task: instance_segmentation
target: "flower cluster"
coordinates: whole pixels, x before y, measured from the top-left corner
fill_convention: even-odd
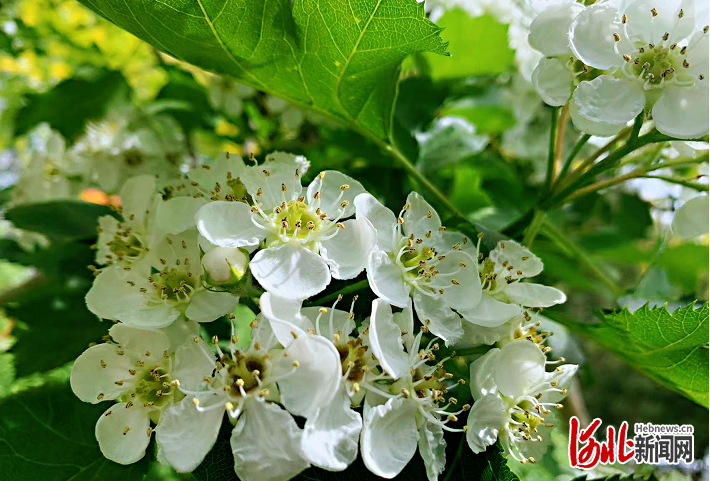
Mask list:
[[[77,359],[71,374],[72,389],[85,402],[117,401],[98,419],[96,436],[104,456],[123,465],[141,460],[154,432],[160,461],[183,473],[196,469],[214,445],[225,421],[232,424],[230,441],[238,477],[246,481],[287,480],[312,465],[335,472],[346,469],[359,453],[368,469],[385,479],[397,476],[418,451],[426,466],[428,479],[436,481],[446,465],[444,431],[464,432],[474,453],[499,440],[514,460],[533,461],[547,414],[562,398],[577,366],[563,365],[548,372],[547,351],[534,310],[566,301],[558,289],[526,281],[542,272],[542,260],[513,240],[501,240],[486,254],[480,241],[446,229],[434,208],[413,191],[397,216],[355,180],[337,171],[320,172],[306,188],[302,184],[310,163],[303,157],[274,152],[263,164],[247,165],[237,157],[227,155],[167,182],[145,174],[130,178],[121,188],[121,218],[107,216],[100,218],[94,283],[86,298],[88,308],[98,316],[115,322],[105,343],[92,346]],[[356,295],[347,309],[341,309],[344,295],[335,293],[333,305],[308,300],[324,291],[333,279],[345,281],[364,276],[375,296],[364,320],[355,315]],[[470,377],[452,369],[453,347],[488,346],[488,352],[471,364]],[[232,314],[240,301],[257,302],[260,312],[245,332]],[[217,319],[229,320],[229,339],[209,336],[204,328]]]
[[[556,3],[543,10],[530,25],[529,43],[544,55],[532,76],[533,83],[546,104],[557,106],[568,104],[571,118],[578,129],[589,134],[603,136],[613,135],[642,113],[653,118],[657,131],[675,138],[696,138],[708,134],[708,55],[709,43],[707,19],[707,4],[698,0],[666,0],[659,2],[647,0],[613,1],[598,1],[587,7],[581,3],[571,2]]]

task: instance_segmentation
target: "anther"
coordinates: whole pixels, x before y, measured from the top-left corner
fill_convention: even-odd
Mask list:
[[[299,367],[300,365],[300,364],[298,360],[294,360],[292,364],[295,367]]]
[[[656,17],[658,14],[658,12],[656,8],[652,8],[651,11],[653,17]]]
[[[196,407],[199,406],[200,402],[198,398],[193,398],[192,403],[193,401],[193,403]]]
[[[620,41],[620,37],[619,34],[615,33],[614,32],[613,37],[616,42],[619,42]]]

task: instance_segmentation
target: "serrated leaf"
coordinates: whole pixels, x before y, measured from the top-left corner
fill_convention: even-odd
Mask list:
[[[575,327],[656,381],[679,392],[700,405],[708,407],[708,388],[709,384],[708,367],[708,302],[696,309],[693,304],[677,309],[671,314],[664,306],[651,308],[647,305],[631,313],[628,309],[606,315],[601,323],[593,324],[575,324]]]
[[[40,233],[52,237],[57,237],[66,240],[82,240],[95,238],[97,234],[98,218],[104,215],[117,215],[109,207],[90,203],[75,201],[53,201],[49,202],[19,205],[10,209],[5,212],[5,218],[13,223],[16,227]]]
[[[446,45],[438,34],[442,30],[426,18],[423,4],[413,0],[363,0],[356,2],[337,0],[325,2],[313,0],[167,0],[158,2],[141,0],[80,0],[87,6],[145,41],[175,57],[214,72],[230,75],[258,89],[287,99],[340,120],[380,140],[391,139],[393,110],[401,61],[414,52],[429,51],[446,54]]]
[[[0,457],[2,461],[0,481],[111,481],[140,480],[149,467],[148,457],[132,465],[122,466],[106,459],[101,453],[94,435],[94,425],[106,408],[106,404],[93,405],[80,402],[73,394],[68,385],[52,385],[26,391],[0,401]]]

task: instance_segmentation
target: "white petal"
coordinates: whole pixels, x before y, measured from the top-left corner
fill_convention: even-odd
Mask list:
[[[156,181],[155,177],[151,175],[140,175],[127,180],[120,191],[120,195],[122,203],[122,214],[125,220],[133,220],[136,222],[142,222],[145,216],[155,191]]]
[[[442,296],[438,296],[434,298],[415,291],[412,297],[417,315],[422,323],[425,323],[432,334],[443,339],[448,347],[457,341],[463,334],[463,330],[461,326],[461,318],[451,309]]]
[[[159,203],[156,214],[156,224],[161,230],[170,234],[177,234],[195,227],[195,215],[206,202],[203,198],[194,198],[191,196],[184,196],[180,197],[175,197]]]
[[[374,197],[368,193],[357,195],[354,201],[356,209],[356,217],[363,217],[367,219],[376,231],[376,245],[383,250],[393,250],[395,247],[393,241],[393,232],[397,231],[397,221],[393,212],[382,204]]]
[[[708,217],[709,219],[709,207],[708,196],[703,195],[693,198],[687,201],[675,212],[672,223],[672,230],[675,235],[681,238],[690,239],[697,237],[704,234],[708,234],[709,228]]]
[[[384,371],[397,380],[409,373],[409,357],[404,351],[400,326],[395,323],[390,305],[382,299],[375,299],[372,303],[372,311],[370,319],[369,338],[372,354],[376,357]]]
[[[187,340],[192,340],[199,335],[200,327],[199,323],[184,318],[180,318],[167,327],[160,330],[169,338],[171,347],[169,351],[173,352]]]
[[[705,80],[697,83],[707,90],[708,86],[708,82],[710,61],[710,36],[702,31],[696,31],[688,41],[689,48],[686,54],[686,58],[689,64],[688,72],[695,77],[696,82],[698,80],[701,74]],[[706,3],[705,8],[709,9]]]
[[[265,236],[265,231],[256,226],[252,221],[252,213],[250,208],[246,203],[238,202],[217,201],[206,204],[195,213],[194,219],[201,234],[214,245],[234,248],[258,245]]]
[[[494,378],[499,391],[505,395],[514,398],[519,397],[531,387],[539,383],[545,374],[545,356],[537,344],[527,340],[518,340],[505,345],[498,355],[494,370]]]
[[[574,102],[578,108],[577,113],[581,116],[594,122],[619,123],[625,123],[633,119],[643,111],[646,102],[644,93],[640,84],[634,80],[622,79],[603,75],[591,81],[585,81],[580,83],[575,90],[573,96]]]
[[[345,387],[341,385],[334,399],[327,405],[317,410],[307,421],[304,428],[301,444],[304,457],[314,465],[333,471],[343,471],[357,458],[358,448],[358,442],[362,425],[362,419],[359,413],[351,409],[351,401],[347,394]]]
[[[500,430],[507,420],[507,414],[500,396],[489,394],[476,401],[469,412],[467,422],[468,430],[466,435],[466,439],[471,450],[475,453],[479,453],[485,451],[487,447],[495,444]]]
[[[132,352],[146,360],[157,361],[163,357],[163,353],[170,349],[170,342],[167,336],[163,332],[153,329],[143,329],[128,325],[119,323],[114,325],[109,329],[109,333],[112,339],[119,344],[122,349]]]
[[[446,442],[443,435],[443,430],[440,425],[429,422],[425,422],[419,430],[419,452],[423,459],[425,464],[427,475],[429,481],[437,481],[439,475],[444,472],[446,460]]]
[[[325,176],[321,179],[319,175],[309,186],[307,193],[307,197],[309,204],[314,205],[314,196],[316,191],[320,192],[320,202],[319,206],[322,211],[328,214],[329,218],[335,218],[339,211],[343,210],[342,218],[346,218],[355,214],[355,209],[354,200],[357,195],[367,192],[363,186],[356,180],[337,171],[328,170],[324,172]],[[342,210],[341,203],[346,200],[349,204]],[[344,191],[340,188],[345,185],[350,186]]]
[[[198,337],[188,340],[186,340],[184,344],[178,347],[175,353],[175,361],[173,367],[173,378],[179,381],[181,387],[189,391],[197,391],[203,381],[205,376],[210,376],[215,367],[216,358],[205,345],[203,340]]]
[[[670,86],[665,88],[663,94],[653,107],[653,118],[657,128],[661,133],[678,138],[686,139],[700,137],[708,134],[709,112],[707,107],[709,96],[708,82],[699,82],[698,87],[684,87]]]
[[[553,106],[562,106],[566,104],[572,93],[572,75],[557,58],[549,58],[543,57],[539,62],[532,74],[531,80],[536,90],[546,104]]]
[[[95,278],[92,286],[86,296],[86,301],[88,309],[100,318],[115,320],[119,320],[124,312],[135,309],[137,305],[145,304],[144,300],[144,296],[137,287],[130,286],[127,282],[128,278],[120,267],[109,267],[102,270],[100,274]]]
[[[324,337],[328,339],[333,339],[333,335],[339,332],[341,336],[343,335],[348,336],[355,328],[355,321],[350,319],[350,312],[339,309],[333,309],[328,306],[328,312],[319,316],[321,307],[314,306],[302,309],[302,314],[307,317],[311,323],[311,327],[315,327],[317,332]]]
[[[72,368],[70,379],[72,389],[76,396],[83,401],[95,404],[103,400],[115,399],[125,392],[127,388],[118,386],[114,382],[124,380],[129,377],[128,369],[132,368],[135,360],[132,356],[121,356],[117,355],[118,346],[108,343],[91,346],[77,358]]]
[[[521,325],[521,315],[507,321],[499,326],[493,327],[485,327],[467,322],[462,322],[462,326],[464,333],[459,342],[467,347],[482,345],[491,345],[501,341],[509,340],[513,339],[515,330]]]
[[[377,296],[398,307],[406,307],[409,297],[409,287],[404,283],[402,270],[398,265],[394,264],[387,253],[376,248],[371,253],[368,261],[367,272],[367,277],[369,281],[370,287]]]
[[[624,35],[624,28],[621,23],[621,17],[617,9],[610,5],[601,3],[586,8],[578,15],[570,27],[569,35],[571,48],[575,55],[584,63],[595,68],[605,70],[620,67],[624,62],[622,55],[632,51],[633,47],[626,39]],[[619,36],[620,42],[615,41],[614,33]],[[647,13],[650,19],[650,7]]]
[[[413,300],[409,299],[406,307],[400,312],[394,314],[394,321],[399,327],[401,332],[406,332],[402,335],[407,352],[411,352],[413,348],[414,336],[414,317],[412,301]]]
[[[193,182],[197,182],[201,190],[205,192],[214,191],[216,183],[220,183],[220,187],[224,190],[229,190],[229,185],[226,185],[228,177],[234,179],[239,179],[243,174],[246,169],[244,162],[239,156],[225,153],[221,155],[205,168],[202,166],[192,169],[187,173],[187,177]]]
[[[369,470],[378,476],[389,479],[398,475],[411,459],[416,451],[419,436],[416,423],[416,417],[417,408],[415,403],[402,398],[390,398],[385,405],[379,405],[371,408],[365,413],[361,438],[361,453],[364,463]]]
[[[579,366],[570,364],[566,364],[561,366],[560,366],[555,370],[546,374],[545,379],[551,381],[557,381],[556,389],[568,389]],[[546,403],[557,403],[563,399],[566,395],[556,391],[549,391],[542,394],[539,402]]]
[[[204,289],[199,289],[193,295],[185,314],[188,318],[198,322],[210,322],[220,317],[233,311],[239,301],[239,297],[227,292],[217,292]]]
[[[323,291],[330,282],[331,276],[326,262],[318,255],[296,243],[289,243],[275,248],[269,248],[259,251],[255,256],[250,264],[252,274],[264,289],[268,291],[276,291],[280,297],[295,300],[302,300],[319,293]]]
[[[274,404],[248,399],[244,414],[239,419],[232,433],[231,445],[235,461],[235,472],[242,481],[285,481],[295,476],[310,465],[300,453],[300,439],[303,433],[289,413]]]
[[[565,55],[569,52],[568,37],[568,30],[575,17],[585,8],[581,5],[576,3],[566,3],[562,4],[550,6],[538,14],[530,25],[530,32],[528,39],[530,46],[549,57]]]
[[[351,279],[360,274],[366,265],[369,254],[375,243],[375,233],[365,219],[349,219],[342,223],[346,227],[331,239],[321,242],[320,255],[325,259],[329,266],[333,277],[337,279]]]
[[[547,307],[566,302],[566,295],[561,291],[555,288],[538,284],[530,283],[523,283],[517,282],[507,286],[504,291],[510,302],[528,307]]]
[[[156,439],[159,445],[162,457],[178,472],[189,472],[194,470],[202,461],[215,444],[221,425],[225,410],[220,408],[209,409],[199,413],[193,402],[192,396],[187,396],[179,403],[167,409],[163,415],[156,429]]]
[[[466,236],[458,232],[446,230],[448,231],[439,232],[438,235],[433,235],[429,242],[431,242],[433,247],[440,253],[444,255],[453,250],[460,250],[470,255],[472,259],[477,259],[478,253],[476,245]]]
[[[636,40],[640,40],[646,43],[660,43],[665,32],[669,32],[671,35],[668,40],[669,45],[690,35],[695,24],[694,0],[664,0],[660,2],[653,0],[636,0],[628,2],[626,8],[622,11],[629,17],[628,26],[629,34]],[[678,14],[682,7],[684,15],[680,20]],[[651,9],[656,9],[657,17],[650,14]]]
[[[120,403],[112,406],[99,418],[95,428],[95,434],[102,454],[110,460],[120,464],[132,464],[143,458],[150,439],[149,429],[150,421],[147,410],[137,404],[127,409],[127,403]]]
[[[463,251],[456,250],[448,252],[443,260],[439,261],[436,268],[439,272],[432,280],[432,285],[435,289],[444,288],[443,297],[450,307],[458,310],[473,308],[479,303],[482,295],[481,282],[478,271],[478,261]],[[454,280],[458,284],[453,284]]]
[[[292,333],[301,334],[315,327],[311,318],[307,317],[305,310],[301,312],[302,301],[286,299],[279,297],[273,293],[267,292],[262,294],[259,300],[259,305],[263,315],[270,323],[274,333],[281,344],[287,347],[294,339]],[[320,308],[305,308],[318,310]]]
[[[514,266],[511,273],[517,275],[517,271],[522,271],[521,277],[533,277],[542,272],[544,266],[541,260],[528,249],[522,245],[512,240],[506,240],[499,242],[490,254],[490,259],[500,265],[507,261],[506,266]]]
[[[578,111],[579,108],[574,100],[569,103],[569,113],[575,128],[580,131],[592,135],[602,137],[611,137],[613,136],[626,126],[626,122],[619,123],[599,122],[590,120],[580,115]]]
[[[307,417],[317,409],[328,404],[333,398],[340,387],[342,372],[340,357],[333,343],[320,336],[307,334],[301,335],[288,345],[285,352],[289,356],[279,356],[279,360],[275,362],[274,369],[276,376],[285,376],[278,384],[284,401],[284,406],[291,412],[296,415]],[[294,368],[293,361],[298,361],[298,366]],[[284,373],[293,373],[286,377]]]
[[[474,361],[470,366],[470,387],[473,399],[477,401],[487,395],[492,394],[496,395],[498,390],[494,375],[494,371],[500,351],[498,348],[493,348],[485,354]]]
[[[403,228],[404,234],[408,237],[413,233],[417,239],[424,239],[428,232],[436,233],[441,225],[441,221],[437,212],[422,196],[415,192],[412,192],[408,195],[406,203],[409,207],[404,213],[403,217],[404,221]]]
[[[300,195],[302,189],[301,179],[308,169],[309,163],[303,156],[296,156],[282,152],[275,152],[267,156],[267,163],[247,168],[240,178],[253,198],[258,202],[262,209],[267,210],[273,209],[284,201],[294,199]],[[282,183],[287,187],[286,193],[282,192]],[[261,189],[261,196],[256,194]],[[298,169],[299,176],[295,176]],[[264,171],[268,172],[267,176]]]
[[[486,327],[497,327],[521,313],[521,308],[516,304],[503,303],[485,294],[482,295],[480,303],[472,309],[459,311],[465,320],[474,324]]]

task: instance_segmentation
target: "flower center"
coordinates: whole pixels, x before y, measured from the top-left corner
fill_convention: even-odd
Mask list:
[[[689,75],[683,75],[683,70],[689,68],[689,63],[684,57],[686,47],[679,47],[674,44],[669,46],[648,44],[640,47],[634,55],[627,55],[623,58],[628,62],[624,70],[628,75],[643,81],[646,88],[655,88],[660,87],[667,81],[675,80],[685,81],[689,80]]]
[[[167,267],[148,278],[154,290],[154,295],[158,296],[161,301],[168,301],[177,303],[189,301],[192,293],[198,285],[198,281],[189,270],[188,265],[181,265],[176,267]]]
[[[134,260],[141,256],[146,250],[141,240],[136,235],[131,233],[128,227],[124,232],[117,232],[113,239],[108,244],[110,250],[121,262],[125,259]]]
[[[246,356],[237,351],[234,356],[223,355],[221,359],[222,364],[226,367],[228,377],[226,386],[229,387],[231,395],[235,397],[240,397],[245,396],[253,391],[260,389],[261,382],[265,377],[267,366],[263,356],[251,355]]]
[[[151,406],[160,407],[168,403],[171,394],[175,386],[171,382],[166,366],[158,366],[144,371],[136,375],[137,378],[134,385],[135,397],[142,402],[146,406]]]
[[[351,337],[346,343],[336,343],[335,346],[340,356],[343,376],[348,373],[347,380],[353,382],[362,382],[365,372],[365,362],[364,357],[368,349],[366,346],[362,346],[362,338],[353,339]]]

